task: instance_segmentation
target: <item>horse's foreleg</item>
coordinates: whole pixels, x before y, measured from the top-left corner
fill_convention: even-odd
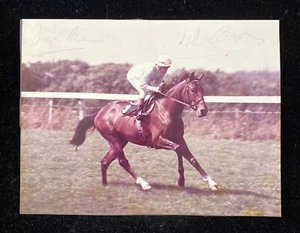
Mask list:
[[[214,182],[211,178],[204,170],[200,165],[196,159],[192,154],[188,148],[188,147],[184,139],[182,138],[179,143],[180,147],[181,151],[182,149],[183,157],[186,159],[193,165],[203,178],[204,181],[207,182],[212,190],[218,190],[219,188],[219,187],[216,182]]]
[[[177,144],[161,136],[160,136],[157,142],[157,148],[170,150],[174,150],[176,152],[178,159],[178,170],[179,176],[177,180],[178,185],[182,187],[183,187],[185,183],[184,170],[182,156],[182,154],[180,150],[180,146]]]
[[[177,153],[178,159],[178,170],[179,176],[177,182],[179,186],[183,187],[185,183],[184,170],[183,164],[182,155],[181,155]]]

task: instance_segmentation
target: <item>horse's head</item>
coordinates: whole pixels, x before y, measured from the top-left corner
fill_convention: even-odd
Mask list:
[[[200,82],[204,76],[204,74],[203,74],[198,77],[196,77],[194,73],[193,71],[185,81],[185,86],[184,88],[182,97],[184,102],[190,105],[191,108],[196,111],[198,117],[202,117],[207,115],[208,109],[204,100],[204,90],[200,84]]]

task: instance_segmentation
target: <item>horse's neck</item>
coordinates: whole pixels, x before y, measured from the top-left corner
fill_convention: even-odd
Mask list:
[[[172,89],[166,94],[171,97],[173,98],[170,98],[166,97],[162,99],[159,100],[160,104],[168,111],[171,117],[177,117],[181,116],[184,108],[184,105],[181,104],[177,102],[174,99],[178,99],[176,100],[182,101],[182,96],[181,91],[179,91],[176,89]]]

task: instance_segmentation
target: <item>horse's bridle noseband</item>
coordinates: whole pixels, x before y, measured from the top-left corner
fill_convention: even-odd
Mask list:
[[[199,100],[195,101],[191,101],[191,104],[189,106],[192,110],[196,111],[197,109],[197,105],[200,101],[204,101],[204,98],[199,98]]]

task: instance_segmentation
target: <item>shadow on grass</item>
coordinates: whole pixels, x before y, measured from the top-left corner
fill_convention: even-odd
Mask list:
[[[220,196],[224,195],[228,195],[253,196],[261,198],[270,199],[277,199],[276,197],[251,191],[247,190],[241,190],[227,189],[221,188],[220,190],[214,191],[210,190],[209,188],[203,189],[192,187],[181,187],[174,185],[164,185],[155,183],[151,185],[153,186],[152,187],[156,189],[167,190],[181,190],[187,193],[193,194],[210,195],[220,195]]]
[[[152,190],[157,190],[176,191],[185,192],[190,194],[211,195],[216,195],[220,196],[225,195],[248,196],[252,196],[260,198],[271,199],[277,199],[279,198],[270,195],[262,194],[255,192],[247,190],[240,190],[221,188],[220,190],[214,191],[210,190],[208,187],[204,189],[192,187],[184,186],[186,187],[180,187],[176,185],[167,185],[156,183],[151,183],[150,185],[152,186]],[[136,185],[137,184],[118,181],[113,181],[108,184],[111,185],[124,186],[129,187],[127,186],[132,186],[132,188],[136,188],[138,186]]]

